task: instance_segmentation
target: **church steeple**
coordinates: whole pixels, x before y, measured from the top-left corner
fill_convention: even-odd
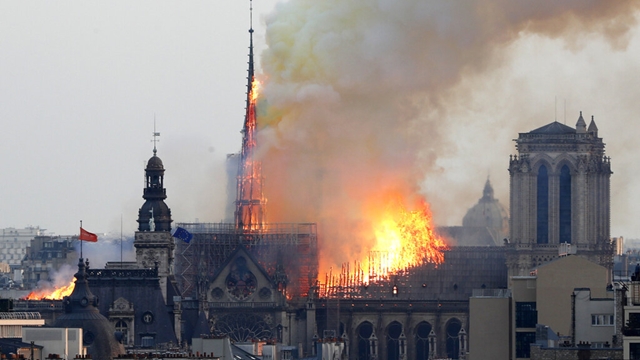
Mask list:
[[[256,137],[257,133],[257,124],[256,103],[258,94],[257,89],[258,84],[255,78],[254,69],[253,46],[253,29],[251,24],[249,31],[250,37],[249,58],[248,71],[247,98],[245,119],[243,129],[243,139],[237,176],[237,190],[235,216],[235,225],[237,229],[246,230],[256,230],[262,228],[265,221],[265,209],[266,201],[264,198],[262,190],[262,179],[261,162],[254,158],[254,154],[257,147]],[[251,23],[252,21],[252,4],[251,6]]]
[[[164,201],[166,198],[166,190],[164,187],[164,169],[162,160],[157,155],[157,151],[156,144],[159,133],[154,131],[154,141],[153,155],[148,162],[145,171],[145,186],[143,194],[143,198],[145,202],[139,211],[138,223],[139,223],[138,231],[165,231],[169,232],[171,229],[171,211]]]

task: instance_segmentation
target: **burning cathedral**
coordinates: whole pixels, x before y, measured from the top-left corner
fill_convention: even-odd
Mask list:
[[[558,245],[569,244],[581,255],[610,269],[612,264],[609,237],[609,197],[610,159],[604,155],[604,144],[593,119],[588,128],[581,114],[575,128],[555,122],[520,135],[516,141],[517,155],[511,157],[509,165],[511,184],[509,237],[499,240],[496,234],[505,234],[506,211],[498,206],[495,221],[486,217],[474,222],[470,217],[488,213],[474,206],[468,218],[471,227],[484,228],[492,237],[480,246],[448,246],[429,224],[419,221],[427,215],[419,211],[403,214],[407,244],[414,248],[418,258],[408,265],[394,268],[387,265],[394,254],[371,251],[366,267],[359,263],[344,265],[330,274],[319,274],[318,227],[316,223],[271,223],[267,221],[267,203],[263,193],[262,162],[256,157],[257,139],[257,94],[253,54],[253,30],[250,30],[249,63],[246,105],[241,152],[228,157],[235,173],[233,221],[225,223],[182,223],[176,224],[194,236],[187,241],[171,237],[172,219],[164,186],[164,164],[154,151],[146,166],[146,183],[135,236],[136,262],[108,262],[105,269],[86,269],[86,277],[93,293],[101,300],[97,307],[120,334],[126,347],[159,348],[179,348],[202,336],[227,336],[236,344],[261,342],[277,344],[293,358],[310,357],[331,348],[340,359],[395,359],[466,358],[469,344],[469,298],[509,288],[509,276],[527,275],[534,267],[558,258]],[[494,206],[493,191],[488,180],[479,207]],[[15,305],[30,308],[29,301]]]

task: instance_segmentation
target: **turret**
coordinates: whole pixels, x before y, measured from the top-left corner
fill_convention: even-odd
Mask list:
[[[581,134],[587,133],[586,132],[586,123],[583,118],[582,113],[582,111],[580,111],[580,115],[578,120],[576,124],[576,133]]]

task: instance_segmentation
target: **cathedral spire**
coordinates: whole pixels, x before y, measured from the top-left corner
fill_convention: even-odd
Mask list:
[[[250,14],[251,22],[249,31],[250,37],[248,72],[247,99],[245,119],[243,129],[243,139],[240,160],[238,165],[235,222],[236,228],[242,230],[256,230],[261,228],[265,220],[264,208],[267,201],[263,198],[261,162],[253,158],[256,147],[257,124],[256,103],[258,94],[257,89],[258,84],[255,78],[254,69],[253,42],[252,13],[252,2],[250,2]]]

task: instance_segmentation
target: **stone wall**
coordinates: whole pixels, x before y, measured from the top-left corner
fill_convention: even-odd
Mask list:
[[[530,360],[573,360],[600,359],[623,360],[623,348],[592,349],[593,348],[582,349],[577,347],[563,348],[541,348],[539,345],[531,344]]]

